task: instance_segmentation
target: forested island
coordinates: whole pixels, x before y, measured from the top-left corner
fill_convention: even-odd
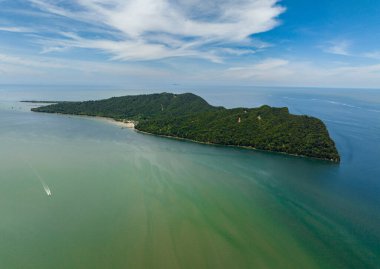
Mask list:
[[[186,139],[198,142],[250,148],[328,160],[334,162],[339,162],[340,158],[334,142],[330,137],[325,124],[319,119],[304,115],[290,115],[288,108],[276,108],[265,105],[257,108],[241,108],[227,109],[223,107],[216,107],[209,104],[202,98],[191,93],[179,94],[161,93],[155,94],[115,97],[103,100],[79,102],[61,102],[31,109],[32,111],[39,112],[95,116],[112,118],[118,121],[131,120],[135,122],[135,129],[157,135]]]

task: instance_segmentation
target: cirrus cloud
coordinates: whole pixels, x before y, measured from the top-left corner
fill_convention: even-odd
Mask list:
[[[108,29],[110,36],[101,38],[82,35],[74,32],[71,36],[66,35],[54,38],[43,36],[44,52],[50,51],[49,46],[53,48],[87,48],[100,50],[112,55],[112,59],[123,60],[152,60],[171,57],[192,57],[203,58],[215,62],[220,62],[230,51],[232,55],[247,53],[247,46],[252,51],[258,42],[253,42],[250,36],[271,30],[279,24],[278,17],[285,9],[278,4],[278,0],[211,0],[207,1],[195,0],[74,0],[67,1],[48,0],[28,0],[36,7],[45,12],[63,17],[66,19],[79,21],[100,29]],[[240,53],[236,46],[243,46]]]

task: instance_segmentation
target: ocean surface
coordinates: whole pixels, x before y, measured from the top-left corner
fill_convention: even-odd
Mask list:
[[[263,104],[288,107],[292,113],[316,116],[323,120],[336,143],[342,159],[339,165],[327,162],[257,151],[218,146],[210,146],[141,134],[129,129],[123,129],[106,121],[82,117],[34,113],[29,111],[35,104],[17,102],[21,100],[84,100],[156,91],[132,90],[113,87],[45,86],[14,86],[0,85],[0,268],[12,269],[89,268],[93,269],[150,268],[235,268],[380,268],[380,90],[236,87],[165,89],[177,92],[191,91],[200,95],[213,105],[256,107]]]

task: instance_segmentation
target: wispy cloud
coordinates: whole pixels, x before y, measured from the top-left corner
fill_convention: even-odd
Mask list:
[[[270,58],[252,65],[242,66],[229,68],[220,73],[216,72],[205,73],[205,76],[212,77],[216,80],[221,81],[225,80],[231,83],[237,82],[248,85],[294,86],[306,86],[329,87],[370,87],[377,88],[380,83],[380,64],[359,65],[361,66],[345,64],[346,65],[330,63],[330,65],[318,66],[310,62],[296,61],[292,61],[284,59],[278,59]]]
[[[23,33],[27,33],[34,32],[34,30],[30,28],[24,27],[20,27],[4,26],[0,26],[0,31],[8,32]]]
[[[346,56],[352,55],[351,54],[349,51],[350,45],[351,45],[349,41],[344,40],[342,41],[333,41],[328,43],[327,46],[324,46],[324,51],[328,53]]]
[[[269,58],[254,64],[246,66],[238,67],[234,67],[227,69],[231,71],[251,70],[260,71],[271,70],[271,69],[284,66],[288,64],[288,62],[287,60],[279,59]]]
[[[5,64],[8,66],[15,66],[22,67],[33,68],[41,70],[51,70],[53,69],[62,71],[63,69],[67,70],[85,73],[100,73],[104,72],[106,74],[112,73],[123,74],[123,72],[135,70],[133,73],[147,72],[149,69],[149,75],[154,73],[162,75],[164,73],[158,69],[151,69],[147,67],[139,66],[140,71],[135,69],[136,65],[130,65],[115,63],[104,63],[91,61],[77,60],[70,60],[45,57],[37,56],[39,57],[29,56],[21,56],[9,54],[0,54],[0,64]]]
[[[56,48],[87,48],[100,50],[113,55],[111,59],[122,60],[152,60],[171,57],[197,57],[220,63],[222,55],[231,52],[231,54],[248,53],[247,49],[238,51],[235,47],[240,44],[254,48],[258,46],[263,47],[249,37],[255,34],[271,30],[279,24],[278,17],[285,9],[278,4],[279,0],[211,0],[207,1],[199,0],[111,0],[107,1],[97,0],[74,0],[66,2],[54,0],[28,0],[35,6],[47,13],[54,14],[72,20],[80,21],[93,26],[106,27],[110,31],[119,33],[118,38],[92,38],[79,33],[63,38],[43,38],[45,43],[44,52],[52,51]],[[46,41],[52,49],[47,46]]]
[[[235,79],[253,80],[258,79],[262,80],[265,79],[270,78],[274,79],[273,74],[277,72],[278,74],[287,71],[284,67],[288,65],[290,62],[284,59],[269,58],[258,62],[257,63],[243,66],[229,68],[225,71],[223,75],[230,78]],[[282,72],[278,72],[280,68]]]
[[[175,81],[181,81],[182,85],[206,84],[212,82],[213,85],[254,85],[277,86],[307,86],[330,87],[378,87],[380,83],[380,64],[364,65],[358,66],[346,64],[345,65],[332,63],[320,67],[310,62],[305,62],[280,58],[268,58],[250,64],[227,67],[221,66],[217,69],[210,69],[206,67],[198,66],[198,72],[193,72],[194,66],[184,66],[180,63],[171,63],[170,67],[165,65],[155,66],[148,66],[142,62],[136,63],[102,62],[67,59],[60,59],[43,56],[34,56],[6,54],[2,53],[0,57],[0,82],[4,83],[14,81],[29,83],[47,81],[53,77],[55,83],[120,83],[125,86],[135,82],[141,85],[153,85],[157,87],[164,85],[169,85]]]
[[[380,60],[380,51],[371,51],[373,52],[368,52],[363,54],[364,57],[373,59],[378,60]]]
[[[5,54],[0,54],[0,63],[2,64],[6,64],[16,66],[30,67],[45,68],[63,68],[67,67],[67,66],[54,59],[42,58],[38,58],[23,57],[15,55]]]
[[[163,68],[152,68],[142,65],[136,63],[132,64],[109,62],[98,62],[82,60],[62,59],[40,56],[17,55],[11,54],[0,54],[0,83],[12,81],[16,78],[18,82],[23,81],[27,83],[49,81],[49,78],[54,77],[55,81],[64,83],[71,82],[88,83],[109,81],[107,82],[121,81],[124,83],[131,80],[140,80],[148,78],[151,80],[158,78],[162,80],[169,79],[173,74]]]

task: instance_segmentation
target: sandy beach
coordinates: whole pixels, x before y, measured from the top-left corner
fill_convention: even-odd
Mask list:
[[[118,126],[122,128],[129,128],[134,129],[135,125],[135,122],[130,120],[128,120],[118,121],[112,118],[103,117],[99,117],[97,116],[93,118],[96,118]]]

